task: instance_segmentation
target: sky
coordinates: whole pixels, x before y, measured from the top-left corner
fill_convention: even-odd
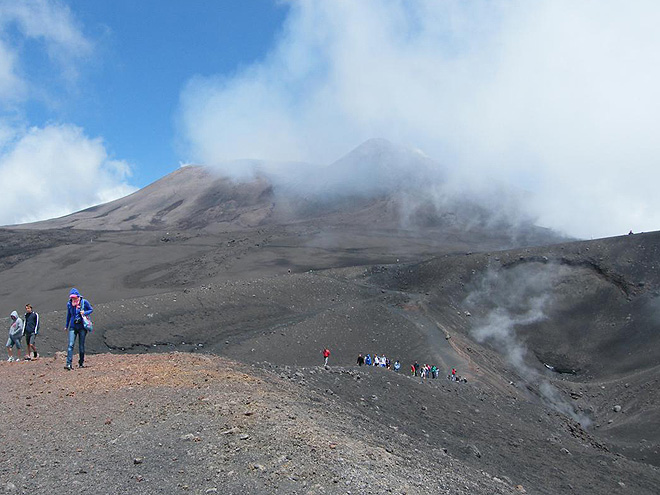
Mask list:
[[[0,0],[0,184],[0,225],[59,216],[130,193],[190,162],[225,169],[228,160],[248,158],[330,164],[369,138],[382,138],[418,150],[470,182],[493,178],[531,192],[528,207],[540,224],[577,237],[589,238],[660,229],[660,142],[658,132],[660,69],[656,56],[660,51],[660,3],[648,0],[521,1],[397,0],[115,0],[108,2],[81,0]]]

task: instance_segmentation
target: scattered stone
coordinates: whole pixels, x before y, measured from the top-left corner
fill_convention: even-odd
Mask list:
[[[187,441],[192,441],[197,442],[201,441],[201,438],[191,433],[190,433],[180,437],[180,440]]]
[[[616,405],[613,407],[613,411],[617,413],[621,412],[622,408],[620,405]]]
[[[134,465],[138,465],[143,463],[143,458],[141,457],[137,457],[133,459],[133,461]]]

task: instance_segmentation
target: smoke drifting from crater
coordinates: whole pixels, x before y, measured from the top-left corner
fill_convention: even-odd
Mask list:
[[[182,92],[179,123],[186,155],[203,164],[222,166],[228,159],[253,158],[329,164],[365,140],[376,136],[420,150],[473,183],[477,177],[501,180],[533,193],[526,206],[541,224],[582,238],[656,229],[660,226],[660,200],[653,187],[660,179],[660,144],[655,135],[660,106],[656,88],[660,85],[660,68],[653,63],[660,48],[656,27],[660,22],[660,4],[645,0],[631,4],[615,1],[480,2],[379,0],[320,2],[291,0],[288,18],[273,50],[267,56],[229,76],[193,77]]]
[[[488,271],[468,297],[466,303],[473,308],[486,308],[486,315],[471,332],[478,342],[487,343],[503,354],[523,381],[536,388],[546,404],[586,426],[591,422],[587,417],[576,412],[570,404],[563,399],[557,389],[543,377],[541,372],[530,364],[529,350],[525,343],[525,332],[534,331],[534,324],[547,319],[547,310],[552,305],[553,293],[557,285],[566,274],[566,267],[535,263],[518,265],[512,268]]]

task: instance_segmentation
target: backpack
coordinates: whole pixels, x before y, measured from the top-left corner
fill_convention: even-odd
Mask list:
[[[80,312],[83,323],[83,326],[86,331],[90,333],[93,331],[93,322],[90,317],[89,315],[85,315],[84,312],[84,303],[85,301],[82,297],[80,303],[81,310]]]

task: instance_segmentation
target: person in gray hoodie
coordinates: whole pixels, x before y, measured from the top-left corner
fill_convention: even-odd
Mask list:
[[[10,316],[12,321],[12,324],[9,329],[9,337],[6,345],[8,353],[8,362],[16,361],[20,361],[21,353],[21,340],[23,336],[24,329],[23,322],[18,315],[17,311],[13,311]],[[12,349],[15,344],[17,351],[17,357],[15,360],[12,353]]]

